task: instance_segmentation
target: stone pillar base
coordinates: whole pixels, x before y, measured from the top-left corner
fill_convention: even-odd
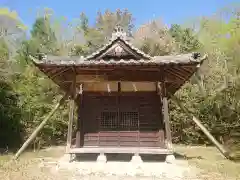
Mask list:
[[[140,157],[137,153],[137,155],[133,155],[131,161],[133,163],[142,163],[143,162],[141,158],[141,155]]]
[[[175,156],[172,154],[168,154],[170,155],[166,155],[166,159],[165,160],[166,162],[171,164],[175,162]]]
[[[97,158],[97,162],[106,163],[107,162],[107,158],[105,154],[100,154]]]
[[[60,159],[59,161],[62,162],[71,162],[73,159],[73,155],[71,154],[65,153]]]
[[[80,135],[80,131],[78,130],[76,134],[76,140],[75,145],[76,143],[76,148],[80,148],[81,144],[80,142],[81,140]]]

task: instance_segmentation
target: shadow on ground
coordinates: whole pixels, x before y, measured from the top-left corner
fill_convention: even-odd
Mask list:
[[[105,154],[107,157],[107,161],[109,162],[114,161],[123,162],[127,162],[131,161],[133,155],[131,154],[118,154],[113,153],[109,154]],[[140,154],[141,157],[143,162],[164,162],[166,158],[166,155],[152,155]],[[99,154],[80,154],[82,155],[78,155],[74,160],[75,161],[87,162],[96,161]],[[177,153],[174,153],[175,157],[180,160],[198,159],[202,159],[202,157],[200,156],[188,156]]]
[[[176,153],[175,151],[174,155],[176,159],[183,160],[197,159],[203,159],[202,156],[188,156],[184,154]]]
[[[107,161],[109,162],[114,161],[123,162],[127,162],[131,161],[133,155],[131,154],[118,154],[113,153],[109,154],[105,154],[107,157]],[[143,154],[145,155],[140,155],[143,161],[146,162],[164,162],[165,160],[165,155],[147,155]],[[77,161],[83,161],[87,162],[96,161],[99,154],[80,154],[82,155],[78,155],[75,159]]]

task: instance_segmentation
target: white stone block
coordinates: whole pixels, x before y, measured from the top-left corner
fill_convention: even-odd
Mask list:
[[[100,154],[97,158],[97,162],[106,163],[107,162],[107,158],[105,154]]]
[[[143,162],[141,158],[141,156],[137,155],[133,155],[131,161],[133,163],[137,163],[138,164]]]
[[[171,164],[175,162],[175,156],[172,154],[168,155],[167,155],[165,160],[166,162]]]

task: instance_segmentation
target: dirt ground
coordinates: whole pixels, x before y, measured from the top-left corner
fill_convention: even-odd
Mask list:
[[[61,180],[89,179],[93,180],[97,179],[116,180],[121,179],[125,180],[144,179],[181,180],[240,180],[240,163],[231,162],[223,158],[215,148],[211,147],[201,147],[179,146],[175,146],[177,160],[172,166],[163,162],[157,162],[157,161],[149,163],[144,162],[142,166],[138,168],[139,173],[133,175],[132,173],[124,174],[124,171],[132,172],[130,163],[124,162],[115,162],[107,163],[105,169],[113,168],[109,171],[115,172],[116,171],[119,173],[100,173],[100,171],[90,172],[88,171],[98,167],[95,162],[74,162],[70,164],[66,163],[59,164],[57,160],[64,154],[64,147],[54,147],[36,152],[30,152],[24,153],[18,161],[8,161],[12,158],[12,154],[0,156],[0,180],[50,180],[54,179]],[[178,176],[177,172],[181,172],[181,176]],[[154,170],[155,174],[148,173]]]

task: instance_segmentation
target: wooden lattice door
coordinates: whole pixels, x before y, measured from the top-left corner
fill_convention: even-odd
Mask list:
[[[139,117],[138,112],[112,112],[104,111],[106,112],[101,112],[100,121],[100,131],[138,131],[139,129]]]
[[[118,111],[116,112],[103,112],[102,111],[100,120],[99,143],[100,146],[137,146],[138,144],[138,139],[139,121],[139,117],[138,112],[126,112]]]
[[[146,147],[159,147],[161,146],[160,142],[164,142],[164,135],[162,129],[161,131],[162,126],[160,117],[159,98],[155,94],[151,93],[144,93],[140,94],[132,93],[122,93],[121,96],[112,94],[110,95],[104,95],[98,94],[90,93],[85,95],[85,102],[83,118],[84,120],[83,124],[84,134],[84,146],[111,146],[118,147],[123,146]]]

